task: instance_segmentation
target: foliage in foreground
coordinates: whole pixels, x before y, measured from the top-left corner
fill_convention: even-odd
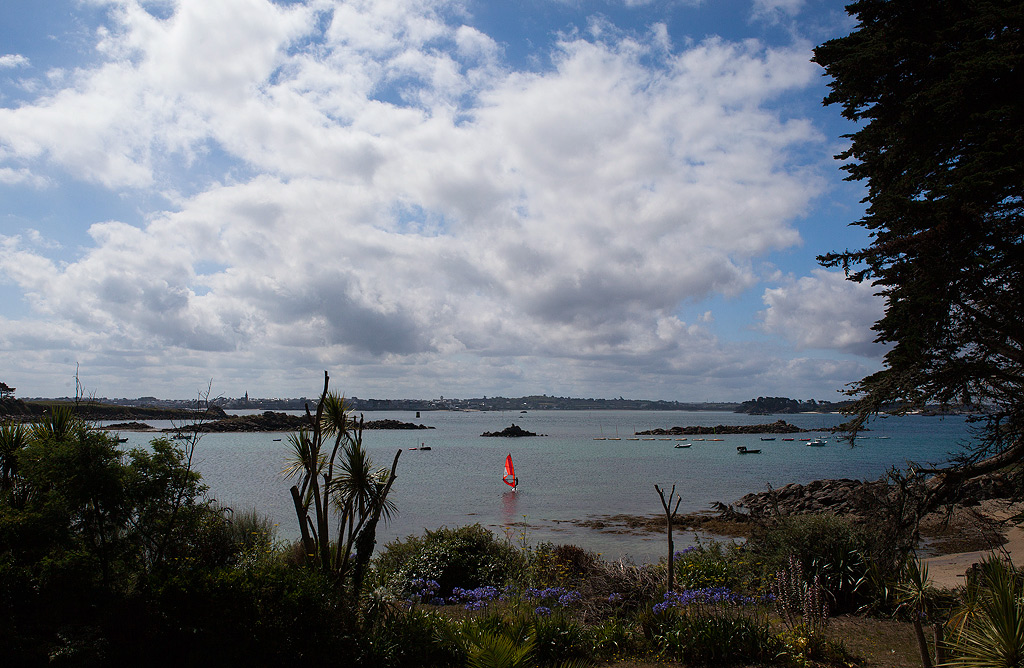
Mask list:
[[[121,450],[115,438],[91,428],[68,410],[56,410],[30,429],[8,427],[0,437],[21,433],[17,441],[5,440],[3,476],[0,486],[0,637],[6,665],[106,665],[115,663],[198,664],[202,656],[230,666],[246,658],[289,656],[306,648],[337,645],[334,634],[323,634],[325,619],[344,631],[344,613],[334,598],[324,596],[325,584],[303,569],[289,569],[274,562],[273,527],[254,513],[235,513],[207,499],[200,475],[190,467],[195,440],[177,443],[158,437],[147,449]]]
[[[969,581],[962,606],[948,623],[953,633],[947,647],[951,658],[947,665],[969,668],[1011,668],[1024,664],[1024,575],[1011,564],[993,556],[984,562]]]
[[[21,434],[7,455],[0,493],[0,635],[6,665],[278,665],[295,660],[317,662],[344,660],[360,666],[576,666],[592,660],[674,660],[690,665],[849,665],[850,657],[827,637],[829,612],[853,595],[864,598],[877,590],[848,587],[876,539],[835,518],[781,518],[743,545],[704,542],[674,554],[677,590],[663,592],[667,566],[607,562],[573,545],[514,545],[477,525],[436,531],[390,543],[371,565],[371,590],[357,601],[332,573],[290,561],[293,546],[274,543],[272,526],[255,512],[232,512],[206,499],[201,479],[191,468],[189,447],[156,438],[148,448],[123,453],[113,439],[64,414]],[[950,648],[958,665],[1007,665],[1023,654],[1012,629],[1021,628],[1021,579],[1014,571],[992,567],[967,603]],[[919,614],[926,599],[924,589],[907,604]],[[904,594],[913,583],[890,587]]]

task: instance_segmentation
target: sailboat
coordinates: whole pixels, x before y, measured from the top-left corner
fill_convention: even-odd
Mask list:
[[[510,453],[506,456],[503,480],[503,482],[513,488],[512,491],[516,491],[518,481],[515,475],[513,462]]]

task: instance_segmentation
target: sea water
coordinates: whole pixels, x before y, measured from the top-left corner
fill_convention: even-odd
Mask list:
[[[746,493],[824,478],[877,479],[893,466],[904,467],[908,461],[939,465],[969,440],[970,430],[964,418],[915,415],[874,420],[853,447],[826,431],[845,419],[837,414],[754,416],[727,412],[625,411],[431,412],[416,417],[410,412],[367,412],[366,420],[395,419],[435,427],[429,430],[366,430],[363,441],[376,466],[389,468],[398,449],[402,450],[391,496],[398,513],[378,531],[378,544],[433,529],[478,523],[517,543],[573,543],[609,558],[628,557],[640,562],[659,559],[665,548],[665,535],[611,533],[574,524],[613,515],[655,515],[663,512],[654,484],[681,495],[680,512],[707,510],[713,502],[733,503]],[[277,523],[280,539],[295,539],[299,532],[288,488],[293,483],[280,474],[289,452],[286,433],[215,433],[202,435],[195,452],[195,464],[216,501],[240,510],[255,509]],[[690,448],[674,448],[678,440],[626,440],[636,431],[677,426],[765,424],[781,418],[801,428],[822,430],[816,433],[775,435],[775,441],[761,441],[761,435],[718,435],[689,438]],[[499,431],[513,423],[542,436],[525,438],[484,438],[481,433]],[[505,456],[511,452],[520,484],[514,493],[502,480]],[[125,432],[129,447],[146,445],[154,434]],[[819,437],[828,441],[825,447],[807,447],[805,440],[782,441],[787,438]],[[675,542],[681,548],[695,537],[680,531]],[[762,449],[760,454],[738,455],[737,446]],[[158,429],[171,423],[149,422]]]

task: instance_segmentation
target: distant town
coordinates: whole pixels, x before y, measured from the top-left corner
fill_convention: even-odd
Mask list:
[[[442,396],[436,399],[363,399],[355,396],[346,398],[354,411],[500,411],[545,410],[654,410],[677,411],[727,411],[756,414],[798,413],[805,412],[838,412],[849,403],[814,400],[797,400],[781,397],[763,397],[743,402],[686,402],[619,398],[613,399],[560,397],[543,394],[517,397],[446,398]],[[209,404],[228,410],[237,409],[276,410],[301,410],[308,404],[315,405],[316,400],[307,397],[289,398],[253,398],[246,395],[238,398],[218,397],[209,399]],[[88,402],[117,406],[174,409],[193,409],[205,401],[194,399],[161,399],[151,395],[136,398],[85,397]],[[75,401],[72,397],[50,398],[23,398],[29,402]],[[7,399],[13,398],[14,389],[2,384]]]

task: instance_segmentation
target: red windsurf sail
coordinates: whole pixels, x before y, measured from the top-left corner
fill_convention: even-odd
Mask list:
[[[517,486],[517,480],[515,474],[513,463],[510,452],[505,461],[505,472],[502,480],[508,485],[514,488]]]

